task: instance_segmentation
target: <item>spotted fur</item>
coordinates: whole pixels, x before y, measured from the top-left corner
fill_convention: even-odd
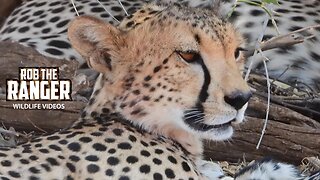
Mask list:
[[[93,94],[79,121],[66,130],[36,138],[16,148],[4,148],[1,161],[4,168],[0,168],[0,174],[9,178],[38,179],[103,179],[107,178],[124,179],[216,179],[224,177],[221,169],[215,165],[202,159],[202,139],[221,140],[229,138],[233,132],[232,124],[243,122],[244,114],[251,93],[239,70],[244,61],[242,53],[237,51],[242,44],[242,39],[232,25],[222,20],[209,10],[193,8],[177,4],[150,4],[141,9],[149,12],[151,18],[128,30],[123,30],[94,17],[87,16],[79,17],[72,21],[68,30],[68,35],[72,45],[85,59],[90,67],[100,73],[95,85]]]
[[[252,180],[250,179],[259,180],[274,180],[278,179],[285,180],[316,180],[320,179],[319,172],[315,173],[308,177],[302,175],[298,169],[292,165],[291,165],[284,163],[277,162],[269,158],[265,158],[265,159],[260,160],[250,164],[246,167],[237,172],[235,176],[235,180]]]
[[[81,64],[85,62],[81,56],[71,48],[70,44],[66,39],[67,24],[76,16],[75,11],[70,0],[55,0],[49,2],[45,0],[26,1],[12,13],[0,31],[0,40],[10,40],[18,42],[24,45],[33,47],[44,55],[61,59],[77,59]],[[288,83],[309,90],[319,91],[320,67],[319,59],[320,55],[318,51],[320,46],[319,41],[320,37],[319,32],[319,27],[310,32],[315,36],[301,44],[279,49],[276,49],[265,52],[271,61],[267,62],[269,73],[272,77]],[[280,6],[273,6],[276,13],[274,18],[278,25],[281,34],[285,34],[297,29],[308,26],[319,24],[319,1],[315,0],[301,1],[303,0],[279,0]],[[255,43],[262,29],[262,24],[266,15],[259,7],[251,6],[239,3],[231,19],[242,34],[243,33],[247,41],[252,45]],[[126,16],[124,11],[117,1],[106,0],[100,2],[115,18],[111,17],[99,3],[86,0],[76,0],[75,3],[80,15],[93,15],[99,17],[112,24],[118,24],[117,19],[120,21]],[[123,5],[130,15],[140,9],[147,1],[122,0]],[[211,0],[183,0],[178,2],[194,7],[207,7]],[[277,34],[270,21],[265,33],[264,40],[271,38]],[[264,74],[264,69],[263,65],[260,61],[261,57],[255,57],[254,70]],[[225,0],[223,4],[222,12],[228,12],[233,4],[230,0]],[[174,1],[172,0],[161,0],[164,1]]]
[[[0,177],[12,179],[90,179],[148,179],[152,178],[157,179],[174,179],[178,177],[185,179],[197,179],[199,173],[189,155],[186,156],[186,151],[182,148],[174,141],[167,138],[155,135],[133,126],[125,121],[121,121],[122,118],[118,115],[111,115],[106,113],[94,120],[86,121],[81,120],[71,128],[54,133],[31,139],[31,141],[16,148],[1,148],[0,158],[1,160]]]
[[[240,49],[243,41],[240,35],[230,23],[224,21],[211,11],[177,4],[160,4],[145,5],[141,10],[145,11],[147,18],[137,15],[143,19],[128,17],[119,27],[90,16],[79,17],[72,21],[68,30],[68,35],[74,49],[80,53],[91,68],[100,73],[95,85],[93,94],[80,119],[71,127],[61,131],[34,138],[29,142],[14,148],[0,148],[0,178],[5,179],[149,179],[227,179],[216,165],[202,159],[202,139],[223,140],[231,137],[234,124],[242,123],[247,103],[251,95],[246,83],[242,78],[240,70],[244,62]]]

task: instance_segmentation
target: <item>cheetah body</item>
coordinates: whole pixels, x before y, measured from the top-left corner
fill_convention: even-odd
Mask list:
[[[128,179],[209,179],[214,180],[226,178],[216,165],[202,159],[202,143],[203,139],[222,140],[230,138],[233,132],[233,126],[242,122],[244,118],[244,112],[251,94],[248,86],[242,78],[241,71],[244,61],[241,51],[243,39],[231,24],[224,21],[213,12],[206,9],[192,8],[177,4],[147,4],[134,15],[125,19],[119,27],[90,16],[79,17],[72,21],[68,30],[68,36],[73,47],[87,62],[89,66],[100,74],[89,102],[78,121],[72,126],[64,130],[35,138],[30,141],[15,148],[1,148],[0,161],[0,173],[3,178],[14,179]],[[293,171],[294,176],[288,175],[292,180],[304,178]],[[139,14],[144,14],[141,22]],[[253,178],[259,177],[258,173]]]
[[[70,24],[68,35],[72,45],[84,58],[90,67],[100,73],[95,85],[93,93],[78,122],[66,130],[37,138],[16,148],[2,149],[3,153],[2,166],[0,171],[2,175],[9,178],[52,179],[177,179],[216,179],[223,178],[223,172],[215,165],[202,159],[202,139],[222,140],[230,137],[233,132],[232,124],[237,124],[243,121],[245,109],[251,93],[239,70],[244,62],[239,48],[242,43],[242,38],[230,24],[222,20],[213,12],[203,9],[195,9],[177,4],[157,4],[153,3],[143,7],[137,14],[145,12],[149,18],[129,29],[117,27],[96,18],[87,16],[77,18]],[[227,83],[219,83],[222,78]],[[228,68],[228,74],[223,73]],[[182,88],[187,85],[192,88]],[[20,158],[14,155],[20,153]]]
[[[124,122],[119,122],[119,116],[114,115],[110,116],[109,115],[95,122],[86,122],[82,121],[78,122],[71,128],[32,139],[30,143],[22,145],[17,148],[1,148],[1,160],[0,177],[6,177],[10,179],[78,179],[150,179],[198,179],[199,173],[192,162],[194,158],[172,140],[146,132],[145,130],[137,129]]]

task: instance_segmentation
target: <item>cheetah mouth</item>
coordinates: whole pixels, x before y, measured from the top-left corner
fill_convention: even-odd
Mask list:
[[[232,128],[232,122],[236,122],[236,117],[230,117],[230,119],[228,118],[221,122],[220,120],[220,123],[216,122],[216,124],[210,124],[204,123],[205,116],[206,116],[203,110],[203,108],[201,104],[197,104],[197,106],[196,106],[190,110],[185,111],[184,114],[183,119],[186,124],[192,129],[198,131],[204,132],[211,131],[221,132],[229,130]]]
[[[193,120],[185,119],[185,121],[192,129],[200,131],[206,131],[213,130],[222,131],[226,130],[232,126],[232,122],[236,120],[234,119],[233,119],[225,123],[221,124],[214,125],[210,125],[200,122],[195,121]]]

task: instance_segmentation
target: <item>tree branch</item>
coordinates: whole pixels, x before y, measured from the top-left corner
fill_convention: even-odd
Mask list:
[[[260,46],[262,51],[270,50],[270,49],[286,47],[301,43],[305,40],[313,37],[314,36],[303,37],[296,34],[307,31],[315,28],[319,28],[320,26],[320,24],[316,25],[310,26],[303,28],[302,28],[284,35],[277,36],[270,39],[264,42],[262,42]],[[255,48],[254,46],[250,46],[249,48],[248,46],[248,51],[245,52],[245,56],[248,57],[252,56],[255,50]]]

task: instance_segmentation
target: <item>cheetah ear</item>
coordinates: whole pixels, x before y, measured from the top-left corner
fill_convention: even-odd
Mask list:
[[[101,73],[105,73],[112,70],[112,65],[116,62],[112,62],[115,56],[117,56],[120,47],[123,46],[124,41],[119,30],[110,24],[98,19],[94,17],[86,16],[80,16],[73,20],[70,24],[68,30],[68,36],[71,43],[74,49],[78,51],[86,60],[89,66],[93,69]]]

